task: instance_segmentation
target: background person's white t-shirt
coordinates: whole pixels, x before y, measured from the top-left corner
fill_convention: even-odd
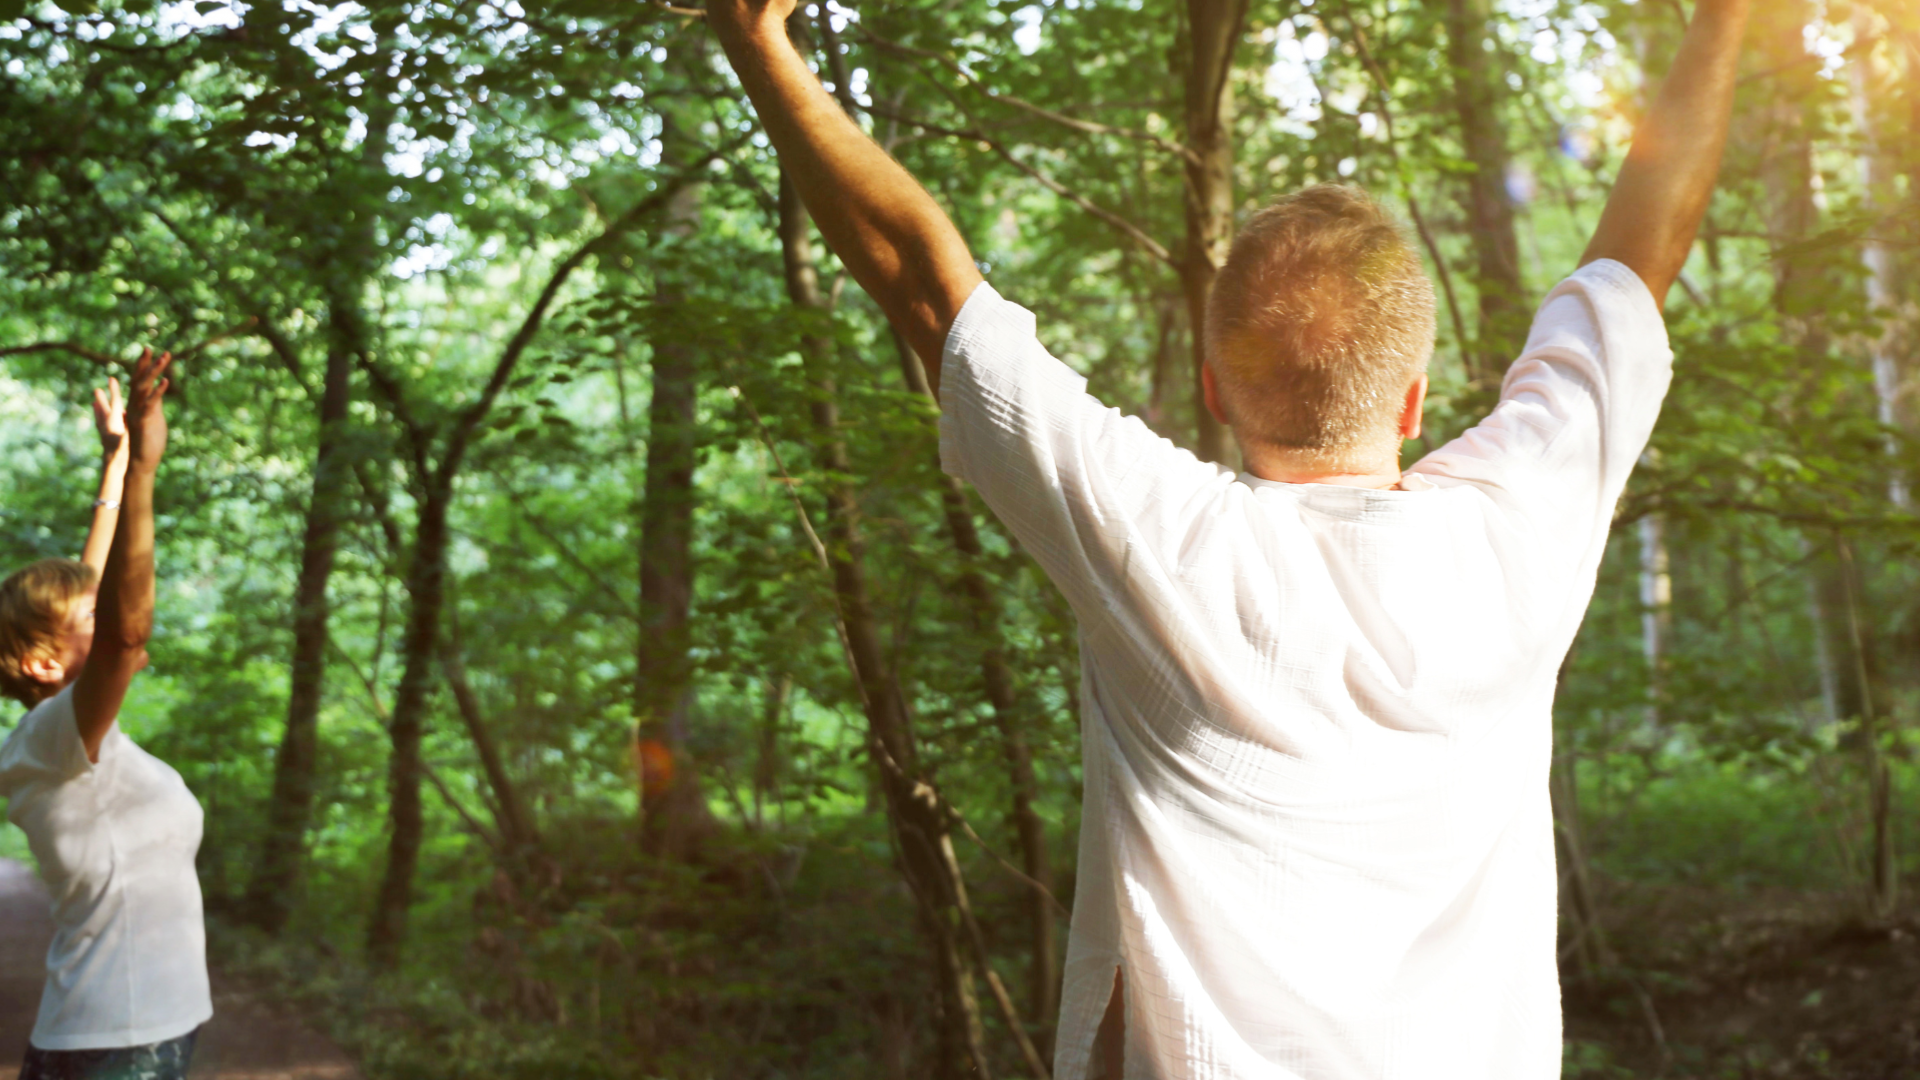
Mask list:
[[[42,1050],[86,1050],[144,1045],[186,1035],[211,1017],[201,893],[194,862],[202,836],[202,809],[175,769],[142,750],[114,724],[101,745],[98,763],[90,763],[78,730],[70,686],[33,708],[0,747],[0,796],[8,799],[8,818],[23,830],[50,890],[56,931],[47,957],[48,974],[31,1043]]]
[[[1669,382],[1671,356],[1657,304],[1628,267],[1606,260],[1583,267],[1549,295],[1488,419],[1411,468],[1401,491],[1269,482],[1209,465],[1084,393],[1084,380],[1044,350],[1031,314],[980,285],[950,329],[942,373],[942,464],[973,484],[1070,601],[1080,622],[1085,802],[1054,1076],[1081,1080],[1118,968],[1125,974],[1126,1080],[1545,1080],[1561,1073],[1554,855],[1548,783],[1555,676],[1589,601],[1616,500],[1652,429]]]

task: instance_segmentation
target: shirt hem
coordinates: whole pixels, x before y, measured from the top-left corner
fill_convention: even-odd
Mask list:
[[[213,1011],[210,1005],[195,1018],[189,1021],[178,1021],[135,1030],[96,1034],[43,1036],[37,1032],[31,1035],[29,1041],[34,1048],[53,1052],[119,1049],[149,1045],[178,1038],[196,1030],[213,1017]]]

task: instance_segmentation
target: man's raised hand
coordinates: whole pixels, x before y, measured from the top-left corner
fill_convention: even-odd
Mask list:
[[[125,426],[129,436],[131,464],[152,469],[164,453],[169,427],[161,404],[171,381],[165,377],[171,363],[171,354],[163,352],[156,357],[150,348],[144,350],[129,381]]]
[[[1748,0],[1699,0],[1681,46],[1653,105],[1635,133],[1634,140],[1581,264],[1604,258],[1622,262],[1640,277],[1658,304],[1682,270],[1710,200],[1728,130],[1740,45],[1747,17]]]
[[[737,35],[744,39],[770,33],[784,34],[784,25],[796,8],[796,0],[708,0],[706,7],[709,23],[718,35]]]
[[[709,19],[779,156],[782,167],[830,248],[924,361],[931,388],[938,392],[940,360],[948,329],[981,278],[963,239],[937,204],[914,179],[863,132],[826,91],[787,37],[784,22],[794,9],[794,0],[710,0]]]

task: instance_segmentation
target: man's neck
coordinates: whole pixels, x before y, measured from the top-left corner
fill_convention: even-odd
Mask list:
[[[1249,447],[1243,443],[1241,447],[1245,471],[1264,480],[1293,484],[1322,484],[1363,488],[1388,489],[1398,485],[1402,477],[1397,454],[1385,454],[1349,459],[1332,459],[1291,450],[1266,447]]]

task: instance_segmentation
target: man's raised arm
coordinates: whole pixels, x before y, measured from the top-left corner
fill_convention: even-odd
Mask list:
[[[940,361],[949,327],[981,278],[962,237],[930,195],[839,108],[793,47],[785,25],[795,0],[708,0],[708,18],[801,197],[829,246],[921,357],[933,390],[938,394]]]
[[[1617,260],[1635,271],[1660,303],[1684,265],[1713,190],[1728,129],[1740,44],[1747,16],[1748,0],[1698,0],[1683,42],[1655,102],[1637,129],[1626,162],[1580,263],[1606,258]]]

